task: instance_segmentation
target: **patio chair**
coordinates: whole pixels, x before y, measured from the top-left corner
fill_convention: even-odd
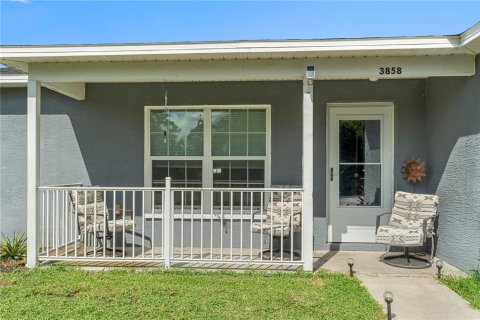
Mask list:
[[[124,228],[127,233],[134,235],[134,218],[131,210],[126,210],[126,212],[130,212],[130,219],[116,219],[114,220],[110,217],[114,214],[113,210],[108,209],[103,198],[103,192],[96,192],[96,203],[95,200],[95,191],[70,191],[70,198],[73,204],[73,213],[75,213],[75,205],[76,209],[79,235],[84,236],[83,241],[85,246],[87,246],[85,237],[85,233],[92,234],[97,240],[97,248],[94,250],[102,250],[106,243],[103,243],[103,240],[113,241],[113,233],[123,232]],[[108,251],[113,251],[113,248],[104,247]],[[120,248],[114,251],[123,252]],[[88,196],[85,202],[85,194]],[[95,209],[95,203],[96,205],[96,212]]]
[[[384,214],[377,216],[377,227],[376,242],[386,244],[390,246],[399,246],[404,248],[404,252],[400,254],[387,252],[381,256],[381,260],[386,263],[393,266],[408,268],[426,268],[431,266],[434,253],[434,227],[437,214],[438,196],[425,194],[416,194],[398,191],[395,195],[395,200],[388,226],[379,226],[380,217]],[[429,237],[431,240],[431,253],[429,258],[416,254],[410,253],[410,248],[422,247],[426,242]]]
[[[301,231],[302,197],[301,192],[289,192],[287,188],[298,188],[298,186],[280,185],[282,186],[272,186],[272,188],[285,188],[285,191],[276,191],[271,193],[271,197],[265,197],[266,204],[264,208],[263,212],[256,212],[264,215],[264,219],[260,222],[256,222],[252,223],[252,233],[268,234],[274,240],[270,242],[270,248],[260,253],[263,259],[270,259],[281,254],[283,240],[283,253],[290,256],[293,254],[296,258],[300,258],[299,254],[294,252],[293,248],[286,249],[284,244],[291,244],[288,240],[296,232]],[[272,242],[278,242],[274,247]]]

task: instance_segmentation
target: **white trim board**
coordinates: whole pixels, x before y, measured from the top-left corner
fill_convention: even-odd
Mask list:
[[[386,57],[299,59],[269,60],[194,61],[162,61],[128,62],[60,63],[30,64],[29,77],[38,81],[51,82],[96,82],[105,83],[128,82],[193,82],[226,81],[298,80],[302,82],[305,75],[306,66],[311,65],[315,67],[317,80],[366,79],[374,78],[379,79],[391,79],[422,78],[438,76],[470,76],[475,74],[475,56],[467,55],[457,56]],[[379,67],[402,67],[402,74],[380,74]]]
[[[284,52],[291,51],[295,52],[316,51],[363,50],[367,49],[372,50],[392,49],[435,48],[457,48],[461,36],[426,36],[424,37],[406,37],[372,38],[332,39],[297,40],[220,41],[210,42],[157,43],[81,45],[54,45],[10,46],[1,46],[1,57],[5,59],[12,58],[69,57],[129,56],[143,55],[147,54],[154,55],[163,55],[198,54],[256,52]]]
[[[0,87],[26,87],[28,82],[28,75],[24,74],[16,74],[14,75],[0,75]]]

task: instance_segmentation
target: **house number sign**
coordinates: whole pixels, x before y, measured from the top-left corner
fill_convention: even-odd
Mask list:
[[[379,67],[379,75],[389,75],[402,74],[402,67],[397,66],[393,66],[391,67]]]

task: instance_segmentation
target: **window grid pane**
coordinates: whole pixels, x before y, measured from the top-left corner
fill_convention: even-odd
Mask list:
[[[204,110],[152,110],[150,116],[150,138],[151,156],[203,156],[204,141],[203,140]]]
[[[216,109],[212,111],[212,156],[266,156],[266,109]]]
[[[213,166],[214,170],[213,185],[214,188],[263,188],[265,185],[265,161],[261,160],[213,160]],[[237,206],[241,206],[241,197],[239,192],[234,192],[234,196],[232,200],[228,192],[223,194],[223,207]],[[213,205],[216,207],[222,206],[220,193],[214,193]],[[244,196],[243,201],[243,205],[246,207],[251,205],[248,191]],[[259,196],[258,199],[254,199],[253,205],[257,206],[261,204]]]

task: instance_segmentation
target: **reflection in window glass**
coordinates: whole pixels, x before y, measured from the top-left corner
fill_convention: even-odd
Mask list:
[[[203,110],[152,110],[150,115],[151,145],[151,156],[203,156],[203,130],[204,132]]]
[[[339,206],[381,206],[381,165],[340,165],[339,180]]]
[[[340,148],[339,149],[340,153],[339,156],[341,163],[357,163],[372,162],[376,163],[380,162],[380,141],[381,137],[380,132],[380,120],[340,120],[339,127]]]

